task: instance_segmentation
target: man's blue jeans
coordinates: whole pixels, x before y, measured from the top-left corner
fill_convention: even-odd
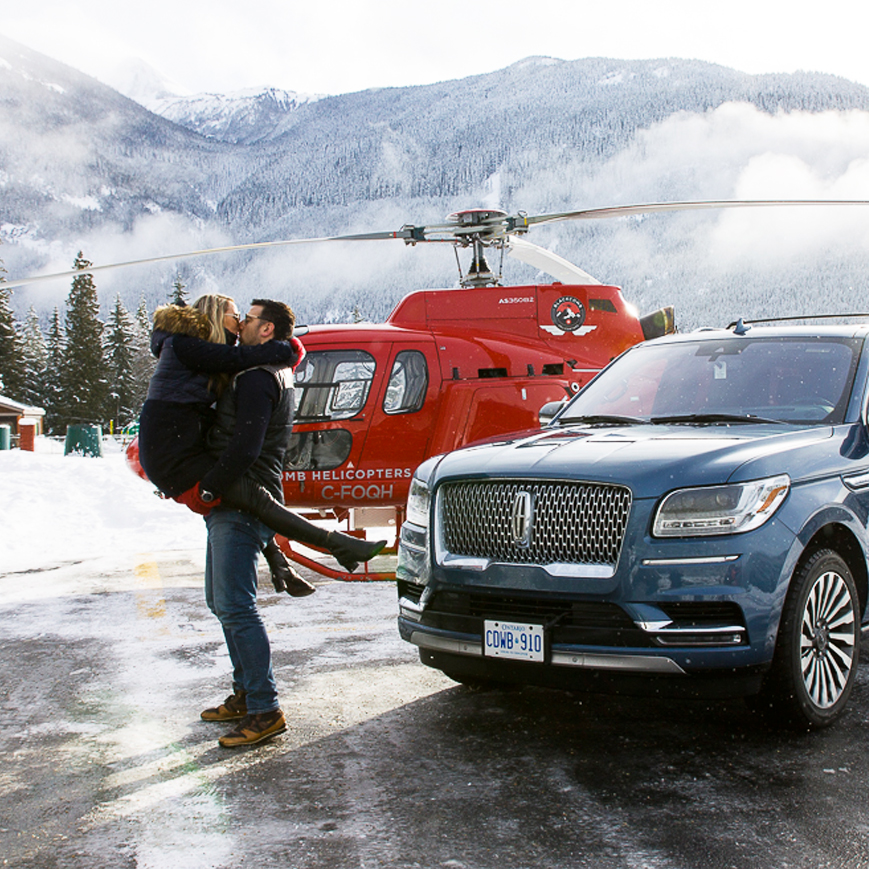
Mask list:
[[[212,511],[206,518],[208,533],[205,575],[205,593],[207,605],[221,622],[233,669],[233,688],[245,690],[248,714],[268,712],[279,708],[276,686],[272,670],[269,640],[256,605],[258,555],[273,532],[251,515],[234,510],[218,508]]]

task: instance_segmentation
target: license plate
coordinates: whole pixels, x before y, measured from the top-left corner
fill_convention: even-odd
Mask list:
[[[538,662],[544,662],[544,629],[542,625],[524,623],[484,620],[484,656]]]

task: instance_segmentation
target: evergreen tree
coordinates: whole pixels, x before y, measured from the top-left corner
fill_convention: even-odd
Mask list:
[[[59,311],[55,306],[46,344],[47,357],[42,389],[42,406],[46,409],[45,426],[47,432],[53,434],[63,433],[68,415],[63,384],[65,359],[65,336]]]
[[[45,406],[45,385],[47,369],[48,353],[46,344],[35,309],[31,306],[28,312],[22,336],[22,354],[25,384],[22,397],[23,402],[32,406]]]
[[[106,362],[104,356],[102,340],[104,325],[99,319],[99,304],[95,285],[90,274],[75,276],[67,302],[66,325],[66,342],[62,383],[64,390],[64,404],[66,412],[66,423],[100,423],[104,420],[105,403],[109,391]],[[85,269],[92,264],[79,252],[74,264],[76,270]]]
[[[108,371],[109,392],[104,417],[113,421],[115,430],[119,430],[133,420],[139,408],[136,403],[138,395],[134,378],[134,367],[135,345],[137,337],[134,323],[118,295],[106,328],[105,354]]]
[[[25,386],[25,375],[22,357],[22,341],[17,329],[11,305],[11,291],[4,286],[5,279],[1,273],[6,271],[0,265],[0,391],[7,397],[16,401],[23,401],[23,394]]]
[[[135,410],[135,416],[139,413],[146,397],[150,379],[156,365],[156,361],[150,350],[150,338],[152,327],[151,320],[144,297],[142,297],[135,316],[134,329],[135,339],[133,349],[133,373],[134,397],[133,406]]]
[[[147,336],[150,342],[150,334],[152,330],[152,323],[144,294],[140,299],[135,316],[136,325],[140,335]]]
[[[176,278],[173,284],[173,292],[170,296],[170,303],[173,304],[182,306],[187,304],[188,294],[179,274]]]

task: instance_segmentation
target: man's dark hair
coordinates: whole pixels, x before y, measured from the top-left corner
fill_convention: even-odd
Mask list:
[[[272,322],[274,326],[274,339],[285,341],[292,337],[295,321],[295,316],[291,308],[283,302],[266,299],[254,299],[250,305],[262,307],[262,319]]]

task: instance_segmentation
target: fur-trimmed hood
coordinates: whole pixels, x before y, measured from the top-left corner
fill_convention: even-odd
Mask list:
[[[182,306],[169,304],[157,308],[154,314],[154,331],[162,331],[172,334],[182,334],[207,340],[210,333],[208,317],[197,309],[190,306]]]
[[[154,329],[151,335],[151,352],[155,357],[159,357],[165,342],[170,338],[176,335],[183,335],[209,341],[210,329],[207,316],[194,307],[170,304],[157,308],[154,314]],[[237,337],[234,333],[224,330],[226,345],[236,345]]]

